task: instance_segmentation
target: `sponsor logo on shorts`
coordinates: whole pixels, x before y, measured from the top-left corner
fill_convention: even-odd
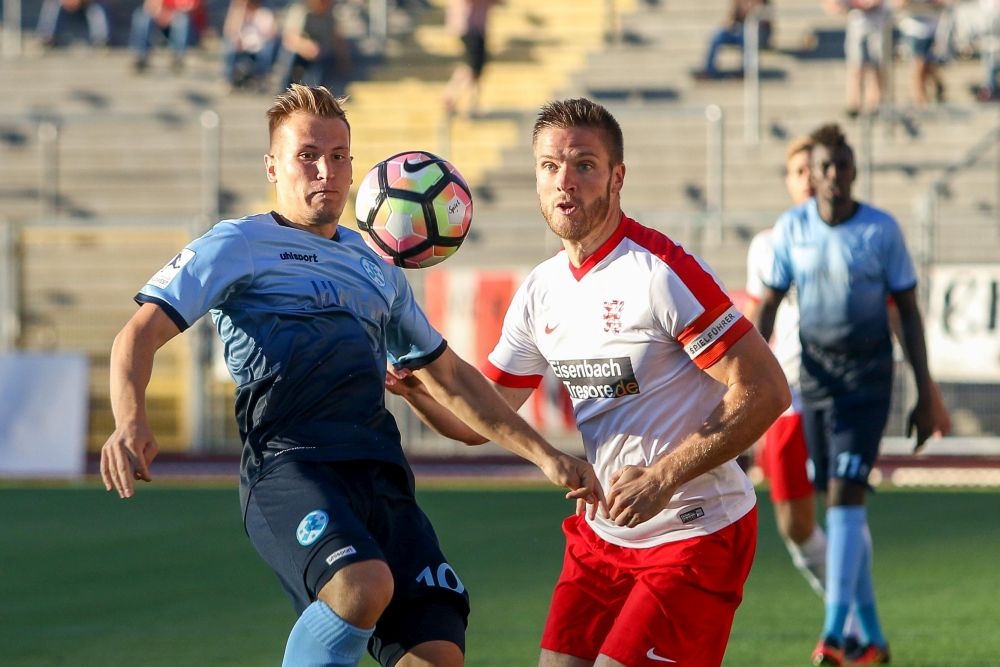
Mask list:
[[[679,515],[680,520],[685,524],[689,523],[704,516],[705,514],[704,510],[700,507],[684,512]]]
[[[593,399],[608,399],[640,394],[640,389],[634,373],[630,358],[626,357],[595,359],[557,360],[551,364],[556,377],[562,381],[571,397],[576,400]]]
[[[161,289],[166,288],[173,279],[188,262],[195,257],[196,253],[188,248],[182,250],[150,279],[147,284],[152,285]]]
[[[300,522],[296,531],[296,537],[301,546],[309,546],[316,542],[325,531],[329,523],[329,518],[326,512],[322,510],[313,510],[306,515]]]
[[[326,557],[325,562],[329,565],[331,565],[338,560],[347,556],[357,554],[356,549],[352,546],[346,546],[332,553]]]

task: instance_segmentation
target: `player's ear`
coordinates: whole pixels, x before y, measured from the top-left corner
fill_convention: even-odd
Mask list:
[[[270,154],[265,154],[264,158],[267,181],[271,183],[276,183],[275,166],[274,156]]]
[[[612,173],[612,179],[611,186],[612,192],[618,192],[622,191],[626,169],[624,162],[619,164],[614,166]]]

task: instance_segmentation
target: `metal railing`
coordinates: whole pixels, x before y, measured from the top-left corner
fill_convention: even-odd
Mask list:
[[[929,269],[936,259],[934,251],[936,234],[941,225],[940,212],[941,201],[946,197],[951,183],[969,169],[982,164],[993,150],[994,194],[995,200],[992,204],[996,225],[1000,227],[1000,115],[997,124],[979,139],[957,160],[944,167],[941,173],[914,202],[914,209],[917,213],[918,233],[916,258],[920,280],[926,285]]]
[[[16,231],[14,225],[7,221],[0,219],[0,354],[13,350],[20,330],[20,320],[18,304],[18,297],[20,290],[20,274],[16,256],[15,241]]]
[[[806,15],[812,16],[817,13],[815,9],[785,9],[775,12],[771,6],[761,6],[749,13],[743,24],[743,69],[744,142],[751,145],[759,145],[761,133],[761,116],[762,102],[760,68],[762,46],[759,39],[761,22],[773,20],[783,16]],[[882,104],[891,107],[894,103],[894,89],[895,67],[893,34],[894,30],[893,22],[889,19],[883,27],[884,34],[881,41],[883,78]]]
[[[53,220],[64,216],[66,203],[64,176],[67,169],[63,155],[63,141],[66,130],[101,124],[114,124],[124,127],[131,125],[140,126],[160,119],[158,114],[118,114],[109,112],[98,114],[27,116],[6,116],[3,120],[13,125],[35,128],[31,134],[36,138],[37,182],[34,190],[37,201],[37,215],[40,220]],[[197,180],[199,191],[199,216],[205,224],[213,223],[219,219],[222,190],[221,176],[222,148],[221,138],[222,126],[219,114],[213,110],[201,111],[196,121],[201,133],[200,156],[199,160],[200,176]],[[189,125],[192,121],[182,118],[165,121],[172,125]],[[112,191],[116,185],[110,182],[106,187]]]
[[[19,57],[22,52],[22,36],[21,31],[22,13],[21,0],[3,0],[3,10],[2,39],[2,49],[0,55],[5,59],[11,59]]]

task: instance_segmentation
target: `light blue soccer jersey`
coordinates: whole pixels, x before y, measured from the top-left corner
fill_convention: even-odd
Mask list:
[[[803,395],[809,394],[813,399],[846,394],[888,391],[891,386],[891,342],[886,303],[890,294],[916,287],[916,275],[900,229],[894,218],[886,212],[862,203],[850,219],[831,227],[820,218],[814,198],[782,214],[773,231],[774,263],[767,284],[778,291],[787,291],[793,283],[796,287],[800,312],[800,335],[803,345],[803,373],[811,376],[803,381]]]
[[[435,359],[446,347],[442,337],[428,322],[401,270],[380,260],[353,230],[340,228],[333,240],[283,225],[273,213],[222,222],[188,245],[142,287],[135,300],[159,304],[183,331],[209,311],[224,345],[226,364],[236,384],[236,415],[244,443],[243,482],[251,484],[263,465],[278,456],[314,460],[385,460],[405,465],[398,430],[384,403],[384,377],[387,358],[401,367],[419,367]]]

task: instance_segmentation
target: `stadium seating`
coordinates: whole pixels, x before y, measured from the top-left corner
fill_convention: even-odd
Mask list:
[[[901,113],[875,124],[869,139],[860,122],[843,117],[842,19],[825,15],[814,0],[786,0],[779,3],[773,48],[762,53],[759,140],[750,140],[744,84],[737,78],[698,83],[689,74],[700,66],[708,36],[724,15],[727,2],[669,3],[659,0],[618,0],[619,24],[607,23],[607,2],[509,0],[497,8],[489,45],[494,56],[483,81],[482,117],[445,119],[440,92],[460,53],[456,39],[444,31],[440,0],[409,24],[392,32],[382,54],[373,50],[358,16],[344,16],[360,50],[359,79],[347,88],[355,145],[356,183],[369,166],[390,153],[414,148],[442,152],[469,178],[477,198],[473,236],[448,265],[481,267],[532,264],[556,248],[537,212],[530,155],[530,123],[539,104],[548,98],[587,95],[606,103],[624,125],[628,170],[623,200],[628,213],[660,228],[708,258],[729,285],[742,285],[747,239],[772,221],[787,201],[779,175],[786,141],[825,122],[840,121],[861,155],[860,195],[898,214],[912,240],[923,236],[915,205],[937,179],[997,123],[997,106],[976,106],[964,88],[979,78],[978,61],[955,61],[944,70],[953,103],[926,112],[907,109],[906,58],[896,61],[893,92]],[[42,52],[28,35],[23,57],[2,63],[0,95],[0,198],[6,220],[21,225],[25,282],[22,345],[32,350],[63,346],[87,350],[93,358],[91,447],[98,445],[109,430],[105,362],[112,337],[129,313],[131,293],[189,237],[216,217],[267,208],[270,192],[262,176],[267,95],[228,93],[221,84],[218,44],[209,37],[181,76],[154,62],[146,76],[134,75],[127,50]],[[990,165],[965,169],[951,180],[939,212],[951,233],[935,235],[932,251],[937,259],[994,260],[1000,253],[996,171]],[[188,408],[180,396],[191,351],[178,348],[154,388],[170,408],[172,445],[183,446]],[[724,186],[720,203],[709,174],[712,134],[704,112],[717,104],[724,114]],[[48,171],[38,120],[50,116],[61,120],[57,172]],[[208,201],[204,184],[216,177],[202,168],[205,152],[219,156],[220,201]],[[201,122],[209,111],[220,118],[219,148]],[[32,27],[41,0],[25,0],[24,25]],[[737,51],[723,52],[721,66],[738,67]],[[213,1],[213,21],[221,21],[221,0]]]

